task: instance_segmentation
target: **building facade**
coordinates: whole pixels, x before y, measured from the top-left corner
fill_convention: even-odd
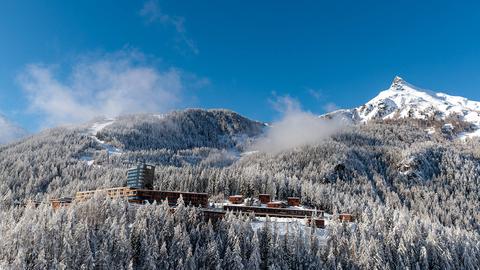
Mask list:
[[[146,164],[138,164],[138,165],[127,170],[127,187],[135,189],[153,189],[155,166]]]

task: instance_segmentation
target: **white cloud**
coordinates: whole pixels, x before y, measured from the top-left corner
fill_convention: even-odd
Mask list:
[[[321,90],[317,90],[310,88],[307,89],[308,92],[314,99],[319,100],[323,97],[323,94]]]
[[[135,51],[120,51],[120,52],[92,57],[80,57],[77,62],[67,68],[51,66],[40,64],[29,64],[19,76],[18,81],[26,93],[30,104],[30,111],[37,112],[45,116],[45,126],[50,126],[85,122],[97,116],[113,117],[123,114],[143,112],[160,112],[173,109],[180,104],[186,83],[182,72],[173,68],[161,71],[148,64],[143,54]],[[193,75],[189,75],[194,84],[198,83]],[[58,72],[60,68],[62,72]]]
[[[0,115],[0,144],[3,144],[11,142],[20,139],[24,137],[28,134],[24,129],[14,124],[5,118],[4,116]]]
[[[331,102],[328,103],[323,106],[324,111],[325,110],[328,114],[328,112],[332,112],[338,110],[339,108],[335,103]]]
[[[300,111],[301,107],[300,102],[296,99],[288,95],[282,96],[278,96],[274,91],[273,96],[274,94],[274,99],[269,99],[269,102],[273,108],[277,111],[281,113],[287,113],[291,111]]]
[[[253,149],[271,153],[277,153],[286,150],[292,149],[306,145],[312,145],[318,143],[334,134],[343,128],[345,124],[341,121],[322,119],[312,113],[301,110],[300,103],[295,99],[289,96],[277,97],[273,104],[274,108],[282,112],[284,116],[278,121],[273,123],[267,132],[265,136],[261,138],[254,144]]]
[[[152,23],[153,22],[158,21],[162,23],[169,23],[172,19],[169,15],[165,14],[164,14],[159,5],[158,1],[152,0],[150,0],[145,2],[141,10],[140,11],[140,15],[146,18],[148,22]]]
[[[143,17],[145,18],[148,23],[158,22],[166,26],[171,27],[174,29],[177,35],[175,39],[178,44],[183,44],[187,46],[194,54],[198,54],[199,51],[195,43],[192,39],[187,36],[187,32],[185,26],[185,18],[180,16],[173,16],[165,13],[161,8],[157,0],[149,0],[144,3],[142,8],[139,13]]]

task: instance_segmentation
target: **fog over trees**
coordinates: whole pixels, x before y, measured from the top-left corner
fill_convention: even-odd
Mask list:
[[[344,129],[320,142],[275,153],[243,153],[262,132],[263,125],[227,111],[188,110],[165,116],[131,116],[120,119],[97,134],[97,138],[122,149],[122,154],[112,154],[81,127],[48,130],[16,143],[0,147],[0,268],[29,269],[306,269],[314,268],[339,269],[345,268],[368,269],[478,269],[480,262],[480,145],[478,139],[467,141],[453,140],[451,134],[427,133],[424,122],[412,120],[373,122]],[[166,204],[135,206],[120,200],[110,200],[99,195],[93,200],[55,211],[45,204],[37,208],[17,205],[27,199],[45,200],[50,197],[72,196],[76,191],[125,185],[125,169],[139,161],[156,164],[154,189],[208,192],[213,197],[241,193],[249,197],[268,192],[279,199],[298,195],[306,205],[323,209],[335,215],[341,212],[351,212],[357,221],[352,225],[334,222],[327,226],[328,236],[324,242],[314,233],[301,229],[293,223],[285,236],[269,224],[255,232],[249,224],[250,216],[236,217],[230,214],[221,222],[214,224],[204,221],[196,209],[184,205],[171,214]],[[92,165],[86,160],[94,160]]]

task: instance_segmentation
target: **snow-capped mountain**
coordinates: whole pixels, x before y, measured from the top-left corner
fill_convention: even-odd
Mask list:
[[[28,133],[27,131],[15,124],[10,121],[5,117],[1,115],[0,116],[0,144],[3,144],[11,142],[22,138],[26,136]]]
[[[437,93],[414,86],[397,76],[393,81],[389,89],[382,91],[374,98],[362,106],[353,109],[339,110],[325,115],[328,117],[340,117],[346,120],[356,123],[363,122],[367,122],[371,120],[409,118],[428,120],[442,120],[448,123],[449,119],[455,119],[472,125],[473,130],[480,128],[480,102],[472,101],[466,98],[457,96],[453,96],[442,93]],[[474,133],[480,136],[479,132]]]

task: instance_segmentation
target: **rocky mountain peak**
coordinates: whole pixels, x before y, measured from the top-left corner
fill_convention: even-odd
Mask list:
[[[407,83],[401,78],[402,77],[396,76],[393,81],[390,87],[390,89],[396,90],[399,91],[404,90],[404,85]]]
[[[459,123],[463,126],[469,127],[465,132],[465,136],[480,136],[480,102],[472,101],[464,97],[454,96],[423,89],[410,84],[400,77],[396,75],[389,89],[382,91],[375,97],[363,105],[353,109],[343,110],[333,112],[326,115],[328,117],[340,117],[354,123],[376,120],[410,118],[414,119],[442,121],[449,125],[456,126],[451,121]]]

